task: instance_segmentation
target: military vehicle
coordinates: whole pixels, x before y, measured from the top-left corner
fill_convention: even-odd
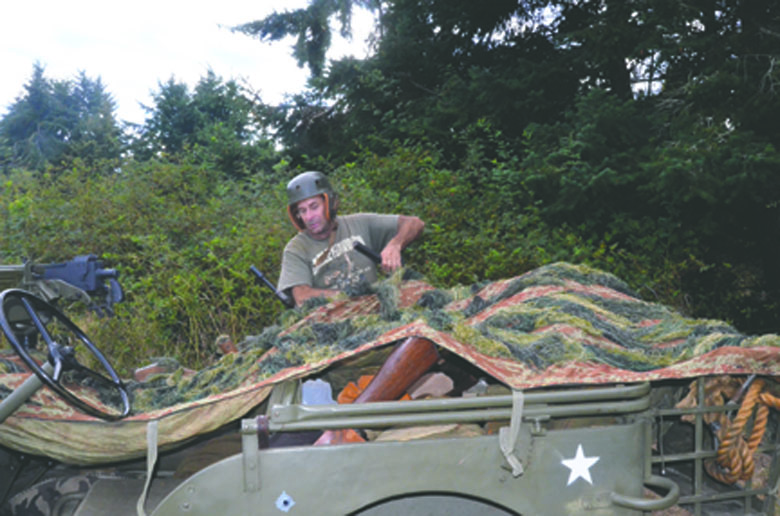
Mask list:
[[[704,352],[676,363],[646,362],[637,352],[629,356],[633,370],[615,367],[629,352],[606,347],[667,332],[666,312],[623,293],[591,271],[562,266],[437,300],[441,292],[414,280],[395,286],[395,306],[414,311],[409,317],[385,308],[383,292],[311,308],[294,324],[279,331],[275,346],[260,345],[268,335],[246,340],[210,381],[221,388],[146,410],[137,408],[143,391],[133,390],[134,410],[128,414],[128,383],[120,379],[87,336],[45,300],[16,288],[0,294],[0,324],[7,340],[35,374],[16,373],[19,387],[0,404],[0,436],[6,467],[0,492],[7,514],[83,515],[94,514],[208,515],[220,514],[377,515],[503,515],[774,514],[780,469],[776,403],[777,337],[749,339],[718,326],[716,331],[689,324],[688,341]],[[29,414],[54,399],[41,393],[50,388],[83,413],[56,422],[60,433]],[[654,311],[652,325],[645,316],[632,318],[630,329],[617,327],[604,307],[617,305]],[[199,382],[198,374],[183,382],[180,372],[156,379],[159,394]],[[313,362],[295,361],[298,337],[320,345]],[[579,334],[572,322],[587,305],[596,317]],[[652,346],[650,358],[684,345],[664,333],[662,346]],[[45,341],[50,356],[34,357],[26,342]],[[569,311],[538,312],[551,306],[552,295]],[[529,324],[529,313],[555,321]],[[88,442],[73,444],[87,425]],[[615,320],[624,325],[633,316],[623,311]],[[225,371],[238,373],[228,388]],[[496,335],[508,345],[496,351]],[[95,396],[97,382],[107,387]],[[135,443],[144,436],[143,453]],[[551,279],[560,270],[566,278]]]

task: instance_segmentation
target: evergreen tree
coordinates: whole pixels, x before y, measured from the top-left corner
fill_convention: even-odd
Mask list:
[[[59,157],[63,150],[62,135],[64,131],[61,109],[54,94],[55,84],[44,76],[44,67],[36,62],[30,81],[24,86],[25,93],[16,99],[0,122],[0,134],[6,141],[10,149],[10,159],[4,164],[4,168],[23,167],[39,170],[53,158]]]
[[[211,163],[223,174],[234,177],[242,177],[263,169],[270,169],[277,158],[271,140],[259,125],[254,113],[255,105],[250,101],[236,82],[232,80],[225,82],[210,70],[190,92],[186,84],[177,82],[172,78],[160,86],[159,91],[153,95],[154,105],[146,108],[148,116],[145,122],[139,129],[140,134],[131,146],[137,160],[145,160],[154,157],[176,160],[188,159]]]
[[[121,152],[120,130],[114,116],[114,103],[99,79],[91,80],[82,71],[76,81],[50,80],[44,76],[44,66],[35,63],[30,81],[24,86],[24,94],[16,99],[0,122],[0,133],[5,149],[1,154],[7,156],[2,165],[5,170],[16,167],[42,171],[46,166],[61,166],[75,159],[91,162],[108,159],[118,159]]]
[[[84,72],[80,72],[79,76],[72,86],[69,114],[72,120],[72,128],[68,141],[67,155],[73,159],[79,158],[88,164],[95,163],[100,160],[109,160],[118,158],[124,145],[124,137],[115,117],[115,101],[107,94],[100,78],[92,80],[87,77]]]
[[[177,82],[171,77],[165,84],[159,84],[159,90],[152,95],[154,106],[143,106],[148,115],[146,120],[140,130],[140,136],[133,145],[136,158],[142,161],[163,153],[171,155],[184,151],[185,144],[195,131],[198,117],[186,84]]]
[[[357,145],[367,145],[381,152],[380,141],[432,141],[457,159],[462,158],[458,141],[471,125],[484,119],[519,146],[528,125],[561,122],[575,110],[578,98],[593,89],[602,89],[622,100],[636,99],[642,92],[653,95],[653,103],[664,109],[684,106],[718,123],[738,123],[776,139],[780,126],[774,122],[780,114],[780,103],[775,93],[780,76],[774,65],[780,30],[777,3],[751,3],[738,0],[698,0],[692,3],[601,1],[494,0],[486,3],[463,0],[392,0],[388,2],[312,0],[307,7],[266,17],[234,28],[264,40],[279,40],[289,35],[297,38],[294,55],[312,71],[311,89],[289,103],[267,111],[283,142],[298,155],[349,156]],[[374,55],[365,60],[345,59],[327,64],[324,60],[330,41],[330,23],[342,19],[341,30],[347,30],[350,13],[357,7],[373,10],[377,20]]]

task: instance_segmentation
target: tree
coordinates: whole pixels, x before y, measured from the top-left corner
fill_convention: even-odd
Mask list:
[[[341,35],[350,37],[352,10],[358,8],[377,10],[381,9],[382,2],[378,0],[311,0],[307,7],[279,13],[275,12],[262,20],[250,22],[234,27],[233,31],[257,37],[263,41],[278,41],[291,35],[296,37],[296,42],[293,48],[293,56],[298,60],[299,66],[308,66],[314,78],[321,76],[325,68],[325,57],[332,41],[331,18],[339,18]]]
[[[270,168],[277,158],[270,139],[265,133],[254,115],[255,105],[245,94],[241,87],[233,80],[225,82],[210,70],[190,92],[186,84],[177,82],[171,78],[164,84],[160,84],[159,91],[153,95],[155,105],[146,108],[148,116],[145,122],[139,129],[139,135],[131,146],[137,160],[144,160],[154,157],[164,157],[170,159],[193,159],[199,162],[210,162],[220,171],[228,176],[243,177],[263,168]]]
[[[720,314],[746,328],[774,329],[780,298],[777,246],[765,245],[780,239],[778,216],[779,175],[773,172],[780,159],[780,72],[778,51],[780,3],[736,0],[694,0],[689,2],[597,0],[569,1],[525,0],[389,0],[381,3],[315,0],[308,7],[239,26],[240,30],[270,40],[292,35],[317,50],[295,55],[314,72],[308,90],[288,104],[268,109],[268,119],[299,164],[326,155],[335,166],[365,155],[388,156],[400,147],[431,149],[441,166],[453,169],[447,192],[463,191],[473,198],[485,198],[499,179],[524,193],[516,209],[512,192],[504,192],[501,214],[509,220],[521,219],[524,206],[532,205],[543,222],[557,228],[573,228],[579,240],[634,257],[638,264],[655,264],[665,276],[664,264],[674,263],[674,295],[691,300],[685,308],[704,315]],[[321,61],[329,40],[311,29],[314,18],[322,32],[342,14],[360,6],[374,10],[377,21],[374,55],[364,60]]]
[[[358,146],[398,140],[429,141],[446,148],[457,158],[461,149],[457,139],[474,123],[485,118],[508,136],[520,136],[526,123],[561,117],[561,109],[571,105],[579,84],[578,65],[561,58],[561,52],[553,46],[546,30],[526,31],[523,21],[537,16],[542,6],[505,0],[483,3],[435,0],[418,1],[396,0],[391,2],[312,2],[308,8],[272,16],[235,28],[263,39],[280,39],[288,34],[303,38],[319,50],[309,54],[296,53],[300,62],[308,64],[313,74],[310,92],[297,98],[291,105],[281,106],[271,119],[287,146],[302,154],[313,155],[327,150],[335,156],[349,155]],[[357,7],[373,9],[379,21],[375,54],[365,61],[346,58],[324,67],[319,60],[326,50],[318,47],[329,43],[327,38],[308,38],[310,24],[291,22],[317,17],[323,27],[329,18],[340,17]]]
[[[241,25],[234,29],[268,41],[296,36],[295,56],[313,72],[309,92],[278,108],[269,117],[287,146],[304,156],[327,152],[333,156],[348,156],[357,146],[392,140],[432,141],[459,158],[458,136],[482,118],[519,144],[526,125],[559,122],[575,109],[578,96],[600,88],[625,101],[646,93],[659,104],[687,105],[720,122],[742,123],[761,134],[777,136],[780,107],[774,91],[780,77],[774,65],[780,28],[776,27],[777,5],[729,0],[698,0],[692,3],[603,1],[496,0],[482,3],[465,0],[392,0],[387,2],[312,0],[307,7]],[[377,16],[375,53],[362,62],[351,58],[324,63],[332,25],[339,19],[342,32],[349,29],[348,19],[355,8],[371,9]]]
[[[92,80],[87,77],[84,72],[80,72],[76,81],[71,83],[70,100],[72,107],[69,111],[69,115],[72,126],[68,147],[65,154],[71,159],[78,158],[89,164],[105,159],[115,159],[119,157],[123,149],[124,143],[124,136],[114,115],[116,106],[111,96],[107,94],[100,78]]]
[[[11,151],[10,161],[4,164],[4,168],[17,167],[24,167],[39,170],[51,159],[60,156],[63,150],[62,134],[64,122],[61,117],[61,112],[54,97],[54,84],[44,76],[44,67],[36,62],[30,81],[24,86],[25,94],[15,100],[0,123],[0,134],[6,139]]]
[[[172,77],[165,84],[159,83],[159,92],[152,94],[154,106],[143,106],[148,115],[140,131],[140,135],[133,147],[137,159],[144,160],[161,153],[175,154],[184,150],[185,144],[195,134],[198,115],[192,101],[186,84],[176,82]]]
[[[4,169],[19,167],[40,170],[50,165],[59,165],[77,158],[89,162],[108,159],[118,159],[121,151],[120,131],[114,116],[114,102],[99,79],[93,80],[81,71],[75,81],[53,81],[45,78],[43,66],[36,62],[30,81],[24,87],[25,93],[14,102],[0,122],[0,137],[4,140],[9,158],[3,164]]]

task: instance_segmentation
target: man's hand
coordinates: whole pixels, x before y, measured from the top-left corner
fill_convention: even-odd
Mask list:
[[[395,244],[391,241],[381,252],[381,256],[382,260],[381,265],[384,272],[389,273],[394,271],[401,267],[402,263],[401,256],[401,245]]]
[[[411,216],[399,215],[398,229],[396,235],[390,240],[381,253],[383,271],[388,272],[394,271],[401,267],[402,263],[401,258],[401,252],[406,246],[419,237],[424,228],[424,222],[416,216]]]

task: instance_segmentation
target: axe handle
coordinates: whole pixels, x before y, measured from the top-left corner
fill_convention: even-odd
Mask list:
[[[360,403],[380,401],[391,401],[400,398],[408,388],[433,366],[439,358],[436,348],[432,341],[419,337],[410,337],[395,349],[366,388],[356,399],[353,403]]]
[[[436,363],[439,357],[436,347],[432,341],[419,337],[410,337],[395,349],[387,359],[373,379],[362,393],[355,399],[354,403],[360,403],[395,400],[401,397],[412,384],[416,381]],[[317,445],[328,444],[335,444],[348,441],[344,435],[351,430],[328,430],[313,444]]]

